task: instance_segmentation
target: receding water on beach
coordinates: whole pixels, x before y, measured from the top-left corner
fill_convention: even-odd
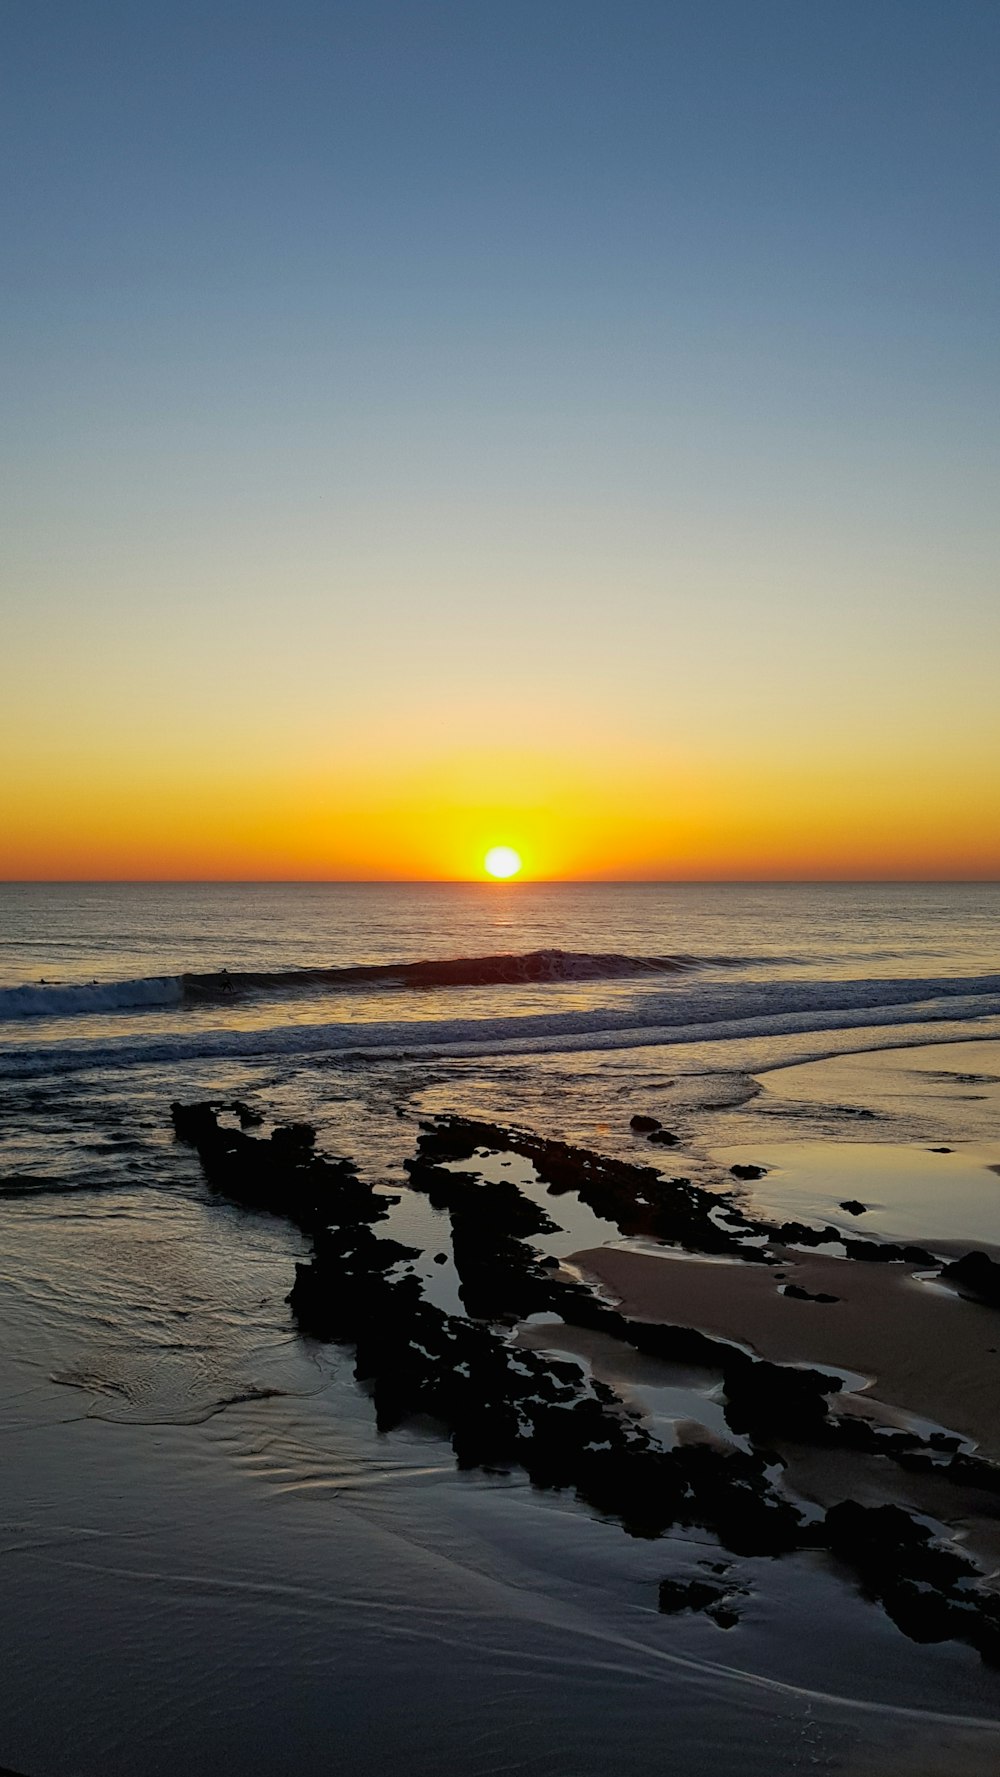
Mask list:
[[[457,1469],[447,1437],[431,1419],[380,1432],[346,1347],[302,1335],[287,1300],[309,1238],[278,1216],[237,1207],[209,1188],[194,1151],[173,1139],[171,1101],[240,1103],[270,1124],[309,1121],[321,1152],[348,1156],[391,1205],[384,1232],[413,1246],[424,1296],[447,1314],[464,1313],[447,1215],[407,1182],[422,1120],[449,1112],[551,1137],[724,1191],[753,1213],[824,1223],[857,1237],[1000,1249],[1000,964],[997,886],[321,885],[0,886],[0,1336],[4,1446],[1,1760],[35,1777],[96,1773],[351,1771],[574,1773],[731,1770],[769,1776],[806,1769],[988,1772],[1000,1763],[1000,1680],[970,1645],[912,1640],[819,1552],[731,1559],[737,1623],[657,1610],[659,1580],[704,1574],[720,1548],[704,1528],[638,1538],[566,1490],[533,1488],[524,1473]],[[508,1329],[510,1339],[572,1359],[615,1388],[667,1447],[726,1436],[716,1374],[643,1356],[547,1321]],[[571,1262],[578,1249],[653,1252],[656,1238],[623,1232],[574,1192],[554,1193],[522,1157],[499,1150],[475,1161],[485,1182],[511,1180],[554,1225],[536,1238],[542,1258]],[[665,1262],[755,1273],[762,1267],[671,1250]],[[963,1507],[975,1547],[989,1547],[988,1509]],[[670,1145],[631,1129],[633,1115],[651,1115]],[[730,1167],[746,1162],[762,1173],[735,1186]]]

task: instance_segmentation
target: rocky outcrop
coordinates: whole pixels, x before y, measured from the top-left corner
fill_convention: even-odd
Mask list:
[[[283,1215],[308,1232],[337,1222],[375,1222],[387,1215],[387,1200],[375,1198],[370,1186],[359,1182],[355,1166],[346,1159],[321,1157],[315,1153],[315,1130],[305,1123],[277,1126],[267,1140],[219,1123],[219,1106],[206,1101],[187,1105],[176,1102],[170,1107],[176,1138],[195,1148],[209,1185],[232,1200],[251,1208]]]
[[[555,1224],[512,1180],[486,1181],[473,1169],[456,1169],[483,1148],[528,1157],[553,1194],[572,1189],[620,1226],[646,1221],[701,1233],[719,1199],[677,1180],[523,1132],[452,1118],[425,1125],[408,1168],[410,1184],[450,1217],[454,1258],[468,1319],[446,1313],[427,1300],[410,1265],[417,1251],[377,1231],[391,1200],[360,1179],[351,1161],[317,1155],[314,1129],[301,1123],[278,1127],[266,1138],[221,1123],[217,1104],[175,1104],[171,1111],[177,1138],[195,1147],[210,1187],[246,1207],[286,1216],[311,1235],[312,1257],[297,1266],[289,1303],[302,1334],[353,1348],[356,1379],[369,1390],[382,1432],[417,1417],[437,1423],[462,1468],[523,1469],[536,1487],[566,1489],[635,1536],[658,1537],[676,1525],[706,1530],[735,1556],[824,1548],[848,1565],[904,1632],[919,1640],[960,1639],[994,1660],[1000,1647],[1000,1607],[968,1560],[940,1542],[929,1525],[897,1506],[863,1507],[850,1500],[829,1509],[822,1524],[810,1523],[776,1483],[776,1444],[841,1446],[1000,1496],[1000,1470],[961,1450],[953,1437],[888,1430],[830,1410],[842,1386],[840,1378],[812,1368],[769,1363],[690,1327],[631,1320],[539,1253],[533,1242]],[[538,1311],[599,1332],[667,1362],[706,1366],[720,1377],[726,1422],[746,1447],[694,1442],[665,1450],[615,1391],[574,1363],[510,1344],[509,1326]],[[660,1610],[702,1609],[724,1628],[737,1620],[730,1587],[722,1581],[662,1582]],[[992,1261],[974,1253],[958,1263],[982,1282]],[[875,1247],[880,1258],[908,1258],[922,1249]]]
[[[879,1600],[893,1620],[913,1641],[932,1642],[954,1639],[968,1642],[993,1664],[1000,1663],[1000,1598],[977,1587],[978,1572],[968,1559],[936,1540],[929,1525],[893,1504],[867,1507],[849,1499],[827,1510],[822,1538],[835,1556],[853,1569],[867,1594]]]
[[[757,1225],[744,1219],[734,1201],[695,1185],[686,1177],[664,1179],[656,1167],[636,1164],[522,1130],[457,1116],[441,1116],[421,1126],[417,1158],[419,1162],[465,1163],[480,1151],[515,1154],[529,1161],[554,1197],[573,1190],[596,1213],[617,1226],[624,1235],[640,1235],[681,1242],[695,1251],[738,1254],[752,1261],[761,1254],[743,1245],[739,1236],[759,1231]],[[719,1227],[711,1214],[728,1205],[735,1220],[732,1230]]]
[[[973,1251],[942,1267],[941,1277],[955,1286],[963,1296],[995,1308],[1000,1307],[1000,1265],[991,1259],[983,1251]]]

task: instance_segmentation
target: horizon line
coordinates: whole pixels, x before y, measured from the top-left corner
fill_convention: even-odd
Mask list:
[[[601,887],[667,887],[844,886],[1000,886],[1000,876],[993,876],[723,877],[624,877],[620,878],[586,877],[522,877],[499,879],[488,877],[421,878],[247,877],[0,877],[0,887],[148,886],[169,887],[218,886],[281,887],[430,887],[477,886],[495,890],[514,888]]]

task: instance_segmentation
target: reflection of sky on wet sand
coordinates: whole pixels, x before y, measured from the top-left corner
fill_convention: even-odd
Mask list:
[[[922,1125],[929,1142],[941,1145],[996,1140],[996,1151],[990,1159],[1000,1162],[1000,1140],[996,1135],[1000,1105],[1000,1042],[985,1035],[982,1041],[940,1042],[913,1048],[887,1048],[864,1054],[843,1055],[816,1062],[777,1068],[760,1076],[766,1093],[775,1099],[816,1107],[845,1107]]]
[[[1000,1181],[986,1161],[997,1150],[973,1145],[944,1154],[908,1145],[821,1141],[788,1142],[779,1140],[753,1144],[752,1159],[768,1168],[766,1177],[741,1187],[744,1204],[770,1218],[829,1223],[850,1237],[875,1237],[914,1241],[964,1241],[993,1246],[1000,1242]],[[715,1150],[715,1157],[727,1167],[748,1157],[748,1148]],[[840,1206],[849,1200],[864,1203],[864,1213],[853,1214]]]
[[[593,1378],[613,1388],[666,1448],[706,1432],[733,1445],[749,1448],[748,1441],[731,1432],[723,1410],[721,1373],[704,1368],[671,1364],[635,1350],[598,1332],[566,1326],[558,1319],[534,1319],[519,1329],[517,1343],[583,1364]]]
[[[884,1050],[777,1068],[758,1076],[765,1091],[748,1109],[744,1139],[711,1148],[711,1158],[726,1170],[734,1164],[751,1162],[767,1167],[767,1177],[738,1187],[744,1201],[767,1216],[828,1222],[851,1235],[1000,1245],[1000,1137],[997,1133],[1000,1104],[1000,1044],[995,1039]],[[810,1131],[807,1139],[785,1140],[793,1118]],[[866,1204],[864,1214],[852,1215],[839,1206],[850,1199]],[[737,1133],[731,1120],[725,1134]]]

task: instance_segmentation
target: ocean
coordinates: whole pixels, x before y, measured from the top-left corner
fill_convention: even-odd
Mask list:
[[[9,884],[0,886],[0,1381],[4,1427],[1,1760],[33,1777],[148,1772],[381,1772],[394,1760],[419,1773],[717,1772],[736,1768],[765,1777],[802,1769],[988,1771],[1000,1761],[1000,1682],[968,1647],[914,1643],[818,1557],[744,1562],[750,1604],[737,1630],[658,1614],[658,1578],[707,1554],[705,1532],[639,1540],[562,1493],[533,1490],[523,1475],[457,1471],[446,1438],[429,1422],[380,1433],[346,1350],[301,1337],[286,1300],[308,1240],[280,1218],[236,1208],[208,1189],[194,1154],[172,1137],[171,1100],[240,1101],[267,1119],[312,1122],[322,1151],[348,1156],[392,1203],[386,1231],[420,1249],[415,1269],[428,1301],[462,1313],[445,1215],[408,1188],[404,1166],[426,1117],[451,1109],[634,1159],[633,1114],[653,1112],[678,1136],[670,1167],[709,1187],[740,1158],[765,1162],[756,1205],[845,1225],[841,1199],[866,1195],[876,1237],[1000,1243],[995,1163],[1000,1163],[1000,885],[493,884]],[[718,1399],[695,1379],[634,1373],[614,1378],[667,1441],[681,1421],[720,1426]],[[558,1201],[548,1253],[561,1259],[619,1235],[576,1198]]]

